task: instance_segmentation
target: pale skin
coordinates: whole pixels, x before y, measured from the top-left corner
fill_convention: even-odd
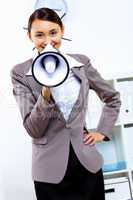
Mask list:
[[[43,50],[44,50],[47,45],[47,44],[51,44],[54,47],[58,49],[61,45],[61,41],[64,34],[64,27],[62,27],[56,23],[55,23],[48,21],[36,19],[36,20],[33,21],[30,32],[28,32],[28,36],[31,41],[32,41],[39,53]],[[89,134],[86,132],[84,135],[83,141],[85,145],[92,145],[92,146],[99,142],[102,142],[105,136],[101,133],[97,132],[89,132]],[[50,99],[50,92],[49,88],[45,87],[42,87],[42,94],[47,101],[51,100]]]

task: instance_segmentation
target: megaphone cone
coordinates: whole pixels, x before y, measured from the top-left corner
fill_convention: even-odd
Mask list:
[[[61,84],[65,81],[68,76],[69,72],[69,66],[68,62],[64,56],[58,52],[54,51],[54,48],[51,52],[51,48],[50,46],[50,51],[46,51],[42,53],[36,57],[32,64],[32,74],[35,80],[40,84],[47,87],[52,87],[57,86]]]

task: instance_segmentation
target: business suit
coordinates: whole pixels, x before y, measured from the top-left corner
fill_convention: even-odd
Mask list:
[[[25,76],[31,67],[32,61],[31,59],[14,67],[11,73],[13,86],[13,92],[19,106],[23,120],[23,124],[29,134],[32,138],[32,179],[40,182],[57,183],[61,182],[66,172],[69,154],[69,146],[71,142],[76,155],[82,165],[90,172],[95,173],[102,167],[103,161],[101,154],[97,150],[95,146],[84,145],[83,140],[83,130],[85,123],[85,114],[89,89],[94,89],[105,104],[96,131],[100,132],[108,136],[108,134],[113,127],[118,115],[120,106],[119,93],[117,92],[103,80],[99,74],[91,65],[89,60],[86,56],[75,54],[69,55],[84,64],[79,67],[73,67],[72,70],[76,77],[80,80],[81,84],[79,95],[77,100],[67,121],[64,118],[53,98],[48,102],[42,97],[41,92],[42,86],[35,81],[32,76]]]

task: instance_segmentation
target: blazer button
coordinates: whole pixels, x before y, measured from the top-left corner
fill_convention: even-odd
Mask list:
[[[69,129],[71,129],[71,126],[68,124],[66,124],[66,128]]]

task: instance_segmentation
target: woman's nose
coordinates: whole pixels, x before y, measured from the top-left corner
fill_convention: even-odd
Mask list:
[[[44,42],[44,44],[45,46],[52,43],[52,41],[50,37],[47,37]]]

